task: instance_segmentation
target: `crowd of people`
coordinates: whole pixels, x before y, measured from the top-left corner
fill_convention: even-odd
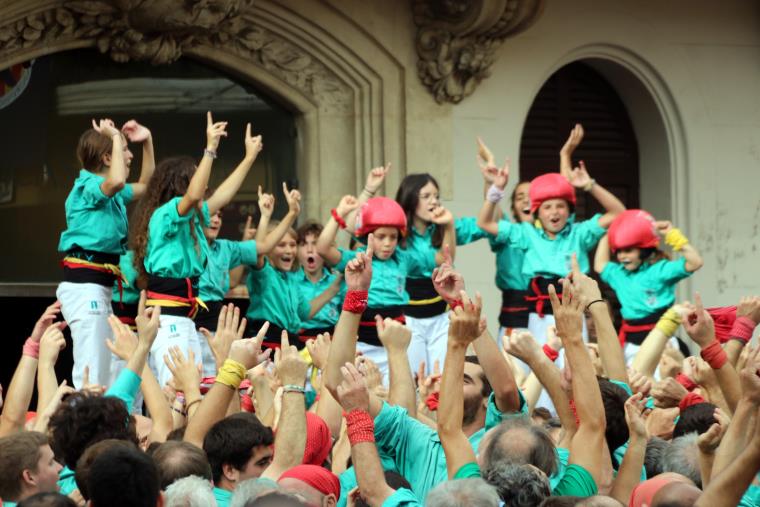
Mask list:
[[[475,217],[456,217],[441,205],[438,182],[429,174],[407,174],[393,199],[379,195],[391,165],[371,169],[361,194],[341,198],[326,224],[299,220],[301,192],[282,185],[287,214],[274,221],[275,197],[259,188],[257,225],[249,218],[238,241],[219,238],[223,208],[234,199],[264,144],[245,127],[245,157],[214,190],[207,185],[227,125],[207,115],[206,146],[199,163],[187,156],[167,158],[156,165],[151,131],[132,119],[120,128],[104,118],[80,136],[77,152],[82,168],[65,203],[66,229],[59,240],[64,280],[24,344],[0,415],[0,496],[2,506],[235,506],[451,506],[727,506],[760,504],[760,351],[751,341],[760,319],[760,297],[748,296],[732,307],[706,307],[697,293],[693,303],[676,301],[676,284],[703,267],[702,257],[681,230],[643,210],[631,210],[592,178],[582,161],[574,165],[572,156],[585,135],[577,124],[560,150],[559,170],[513,185],[509,209],[501,208],[510,181],[509,162],[500,168],[488,147],[478,139],[478,157],[484,182],[483,204]],[[467,292],[463,275],[453,266],[458,247],[487,239],[496,261],[496,284],[502,294],[498,333],[490,333],[480,294]],[[59,352],[66,346],[65,327],[69,327],[74,361],[70,384],[55,375]],[[584,191],[605,210],[583,221],[575,219],[576,193]],[[250,299],[246,310],[223,302],[230,289],[245,284]],[[128,143],[142,145],[142,167],[137,182],[128,182],[132,155]],[[612,307],[591,270],[615,293],[623,323],[616,327]],[[128,221],[127,204],[139,200]]]

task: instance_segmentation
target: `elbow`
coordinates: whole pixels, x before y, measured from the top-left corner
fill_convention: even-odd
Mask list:
[[[113,177],[109,177],[104,181],[105,192],[107,195],[112,196],[116,194],[125,188],[126,184],[126,178]]]
[[[698,258],[687,262],[685,267],[687,271],[691,272],[695,272],[700,269],[701,269],[704,263],[703,259],[700,257]]]

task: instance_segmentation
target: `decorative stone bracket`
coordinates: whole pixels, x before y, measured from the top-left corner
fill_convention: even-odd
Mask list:
[[[418,28],[416,38],[416,48],[419,58],[417,66],[420,78],[438,103],[458,103],[473,92],[479,83],[489,75],[489,69],[496,57],[497,50],[505,39],[528,28],[539,18],[543,8],[544,0],[413,0],[414,21]]]

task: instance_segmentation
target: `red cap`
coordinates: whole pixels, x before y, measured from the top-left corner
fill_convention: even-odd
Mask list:
[[[333,494],[337,500],[340,496],[340,483],[338,477],[328,470],[320,466],[312,465],[299,465],[288,470],[279,477],[278,482],[280,482],[284,479],[290,478],[298,480],[316,489],[325,495]]]
[[[558,173],[547,173],[533,179],[530,186],[529,195],[531,203],[531,213],[535,213],[544,201],[552,199],[563,199],[574,205],[576,204],[576,196],[574,187],[562,176]]]
[[[381,227],[391,227],[398,228],[402,236],[406,236],[407,224],[406,216],[401,206],[394,200],[387,197],[380,196],[371,198],[365,202],[357,214],[355,235],[359,237],[365,236]]]
[[[326,423],[322,418],[315,414],[307,411],[306,414],[306,424],[307,428],[306,437],[306,445],[302,463],[321,466],[324,462],[332,447],[332,443],[330,431]]]
[[[655,221],[651,214],[645,211],[637,209],[631,209],[623,212],[615,218],[609,228],[608,234],[610,248],[614,252],[621,249],[632,248],[656,248],[659,244],[659,239],[655,225]]]

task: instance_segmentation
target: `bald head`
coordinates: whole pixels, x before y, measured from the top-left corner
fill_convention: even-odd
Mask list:
[[[677,481],[663,486],[654,496],[652,500],[652,507],[692,507],[703,492],[693,484]]]

